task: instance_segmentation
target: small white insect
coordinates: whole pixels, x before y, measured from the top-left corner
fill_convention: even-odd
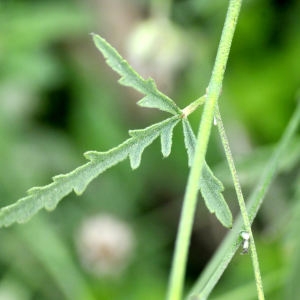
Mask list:
[[[241,236],[243,240],[242,245],[242,250],[241,254],[247,254],[249,250],[250,242],[250,235],[247,231],[243,231],[240,233],[240,237]]]
[[[217,120],[215,116],[214,115],[213,123],[215,127],[217,124]]]

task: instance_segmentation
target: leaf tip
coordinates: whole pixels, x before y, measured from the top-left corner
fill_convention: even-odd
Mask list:
[[[83,186],[78,186],[73,188],[74,191],[77,196],[81,196],[85,190],[86,189],[86,185],[81,185]]]
[[[29,189],[28,189],[26,193],[29,195],[31,195],[36,193],[42,188],[38,187],[33,187]]]
[[[57,183],[61,181],[65,178],[66,178],[66,175],[64,174],[59,174],[61,175],[57,175],[53,177],[52,178],[53,182]]]
[[[88,151],[84,153],[83,156],[87,159],[91,161],[94,161],[97,157],[99,153],[100,152],[94,151]]]
[[[130,165],[132,169],[133,170],[137,169],[140,165],[140,161],[141,163],[140,159],[138,159],[135,157],[130,156],[129,158],[130,160]]]

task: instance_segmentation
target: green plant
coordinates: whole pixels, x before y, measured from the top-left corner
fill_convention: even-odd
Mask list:
[[[33,188],[28,191],[28,196],[9,206],[1,209],[0,218],[0,226],[8,226],[15,222],[24,222],[30,218],[41,208],[54,209],[59,201],[65,196],[73,191],[77,194],[83,193],[89,183],[102,172],[122,161],[129,158],[132,169],[137,168],[140,164],[143,151],[159,136],[161,140],[161,151],[164,157],[168,156],[171,151],[173,129],[181,120],[183,125],[184,140],[188,155],[188,159],[191,170],[185,196],[184,204],[174,258],[168,298],[173,300],[181,298],[183,287],[183,280],[187,254],[198,190],[200,190],[208,208],[219,220],[225,227],[232,228],[232,215],[221,193],[223,189],[221,182],[216,178],[204,160],[213,120],[215,117],[235,185],[242,216],[242,221],[237,220],[226,242],[220,249],[217,258],[211,262],[212,270],[203,274],[205,279],[198,283],[190,296],[201,299],[206,298],[219,278],[242,241],[238,233],[244,229],[250,234],[250,245],[258,290],[259,299],[264,299],[254,239],[251,230],[251,224],[262,201],[264,193],[274,174],[277,161],[291,138],[299,120],[299,108],[296,113],[287,132],[278,148],[272,161],[260,183],[264,185],[254,194],[249,213],[246,208],[222,121],[219,111],[217,101],[221,92],[221,88],[229,51],[240,8],[241,1],[233,0],[230,4],[212,77],[208,86],[207,93],[182,110],[170,98],[158,91],[153,80],[145,80],[138,75],[106,41],[97,35],[93,35],[96,46],[102,52],[108,63],[121,77],[120,83],[134,88],[146,96],[137,104],[141,106],[160,109],[173,115],[172,117],[141,130],[134,130],[129,132],[130,138],[118,146],[106,152],[88,151],[85,155],[89,162],[67,174],[55,176],[52,183],[46,186]],[[200,126],[198,137],[195,137],[187,117],[202,104],[205,104]],[[219,258],[223,259],[221,264]]]

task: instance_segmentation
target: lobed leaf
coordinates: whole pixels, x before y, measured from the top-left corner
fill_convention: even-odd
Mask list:
[[[170,155],[171,151],[172,142],[173,130],[175,126],[177,123],[173,122],[175,123],[171,123],[167,124],[163,129],[162,127],[160,138],[161,136],[161,151],[164,157],[168,157]]]
[[[221,181],[216,178],[206,162],[204,162],[201,179],[200,180],[199,186],[201,194],[204,199],[206,205],[210,212],[215,214],[218,219],[225,227],[230,228],[232,227],[232,215],[230,210],[222,194],[224,188]],[[196,142],[196,138],[190,125],[190,124],[186,118],[182,119],[185,146],[187,150],[188,156],[188,161],[190,167],[192,165]]]
[[[191,167],[193,162],[194,152],[195,150],[196,138],[190,125],[190,124],[186,118],[183,118],[182,121],[184,137],[184,143],[187,151],[188,157],[188,166]]]
[[[170,113],[176,115],[181,114],[181,110],[175,103],[175,102],[165,95],[158,90],[155,83],[153,79],[150,78],[146,80],[142,78],[114,48],[104,39],[98,35],[92,34],[94,42],[99,51],[102,53],[108,65],[121,76],[119,82],[125,86],[129,86],[135,89],[146,96],[137,103],[143,107],[156,108]]]
[[[108,151],[104,152],[90,151],[83,155],[90,161],[87,163],[66,174],[54,176],[51,184],[41,187],[35,187],[29,190],[27,196],[18,200],[14,204],[4,207],[0,211],[0,227],[8,226],[16,222],[22,223],[28,220],[42,208],[49,210],[54,210],[60,200],[73,191],[78,195],[82,194],[90,182],[100,174],[109,168],[115,165],[129,157],[132,169],[139,167],[142,154],[145,148],[151,144],[155,139],[161,135],[163,140],[162,147],[162,152],[164,156],[169,155],[172,141],[172,131],[174,127],[180,120],[180,116],[174,116],[141,130],[134,130],[129,132],[131,137],[118,146]]]

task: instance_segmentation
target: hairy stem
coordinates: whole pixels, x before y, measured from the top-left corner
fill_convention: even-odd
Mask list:
[[[190,171],[182,209],[172,266],[169,284],[167,299],[172,300],[180,300],[182,297],[187,258],[188,251],[193,223],[197,199],[197,195],[199,188],[199,183],[206,152],[212,124],[215,109],[215,105],[220,94],[225,70],[235,29],[241,6],[242,0],[231,0],[228,9],[216,58],[212,74],[209,84],[203,114],[201,120],[197,138],[193,164]]]
[[[206,95],[203,95],[191,103],[183,109],[182,110],[182,118],[186,117],[197,109],[199,106],[204,104],[206,99]]]
[[[244,225],[240,214],[236,219],[233,227],[215,253],[213,257],[209,262],[189,294],[187,299],[207,299],[213,289],[226,269],[240,245],[240,231],[244,229]],[[258,183],[251,195],[247,203],[247,210],[249,214],[250,223],[252,223],[262,204],[273,179],[277,175],[279,162],[289,145],[296,132],[299,127],[300,119],[300,100],[296,109],[287,127],[274,152],[268,162],[258,181]]]
[[[216,106],[215,115],[219,132],[227,160],[230,170],[234,185],[237,196],[238,201],[245,229],[250,235],[250,245],[251,255],[254,271],[256,281],[256,285],[258,294],[258,300],[264,300],[264,295],[262,282],[257,253],[253,235],[252,232],[251,225],[247,211],[242,191],[240,183],[229,144],[228,140],[223,123],[219,109],[218,104]]]

